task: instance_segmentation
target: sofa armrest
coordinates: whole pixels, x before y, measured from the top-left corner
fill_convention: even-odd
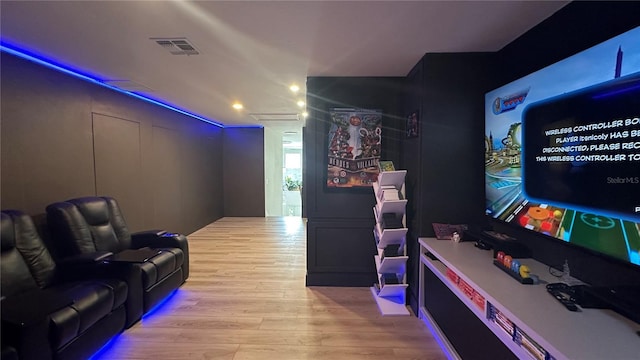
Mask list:
[[[144,263],[148,261],[155,256],[161,253],[163,250],[156,249],[152,249],[148,247],[133,249],[129,249],[122,251],[107,259],[106,261],[110,263],[114,262],[116,263],[120,262],[127,263]]]
[[[162,231],[153,231],[148,231],[135,233],[131,235],[132,243],[132,248],[141,248],[145,247],[156,248],[181,248],[183,251],[188,250],[187,239],[184,235]]]
[[[164,234],[170,234],[163,230],[150,230],[146,231],[136,232],[131,234],[132,248],[153,247],[178,247],[174,245],[165,246],[162,242],[163,236],[168,237]]]
[[[101,265],[107,260],[113,257],[113,252],[98,252],[85,254],[81,254],[65,258],[58,262],[58,276],[67,280],[84,280],[99,277],[105,277],[100,275],[102,272]]]
[[[59,264],[64,266],[83,265],[100,263],[108,259],[114,255],[112,252],[102,251],[100,252],[81,254],[70,257],[65,258],[60,261],[59,260]]]
[[[181,234],[167,232],[163,230],[152,230],[148,231],[138,232],[131,234],[132,248],[139,248],[147,247],[154,248],[177,248],[181,249],[184,255],[184,260],[182,268],[183,276],[183,280],[186,280],[189,274],[189,254],[188,241],[186,236]]]

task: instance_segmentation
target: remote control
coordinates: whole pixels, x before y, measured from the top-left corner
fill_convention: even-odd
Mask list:
[[[570,311],[574,312],[579,310],[575,303],[572,301],[564,297],[561,292],[560,292],[556,290],[548,290],[551,295],[553,296],[563,305]]]

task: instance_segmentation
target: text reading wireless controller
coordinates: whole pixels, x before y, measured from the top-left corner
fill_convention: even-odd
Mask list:
[[[548,292],[555,298],[570,311],[579,311],[579,309],[575,303],[572,299],[566,297],[567,295],[571,297],[571,291],[569,286],[563,283],[556,283],[552,284],[548,284],[546,287]]]

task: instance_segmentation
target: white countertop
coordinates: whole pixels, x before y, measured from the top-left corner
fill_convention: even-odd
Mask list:
[[[517,259],[531,269],[531,273],[539,276],[541,283],[536,285],[523,285],[492,264],[492,251],[481,250],[475,247],[472,242],[455,243],[451,241],[432,238],[419,238],[420,244],[433,254],[445,265],[470,284],[490,302],[502,311],[518,326],[531,336],[556,357],[572,359],[622,360],[640,359],[640,336],[635,332],[640,331],[640,325],[610,310],[584,309],[578,313],[569,311],[546,291],[545,284],[560,281],[548,273],[548,266],[531,259]]]

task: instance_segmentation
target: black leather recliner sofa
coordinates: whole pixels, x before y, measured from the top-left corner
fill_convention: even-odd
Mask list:
[[[68,258],[82,254],[89,255],[101,252],[111,252],[115,255],[107,260],[109,267],[120,274],[120,278],[126,280],[129,286],[127,306],[127,327],[131,326],[163,299],[184,283],[189,273],[189,256],[186,236],[155,230],[130,234],[125,221],[116,200],[110,197],[83,197],[47,205],[47,223],[51,232],[52,242],[61,258]]]
[[[63,264],[55,262],[38,233],[31,217],[19,211],[7,210],[0,213],[1,260],[1,279],[2,357],[22,359],[85,359],[97,351],[110,339],[124,329],[126,317],[124,304],[127,298],[128,285],[124,281],[107,278],[93,278],[91,271],[74,271],[78,265],[87,270],[99,265],[106,254],[93,258],[85,256]]]

